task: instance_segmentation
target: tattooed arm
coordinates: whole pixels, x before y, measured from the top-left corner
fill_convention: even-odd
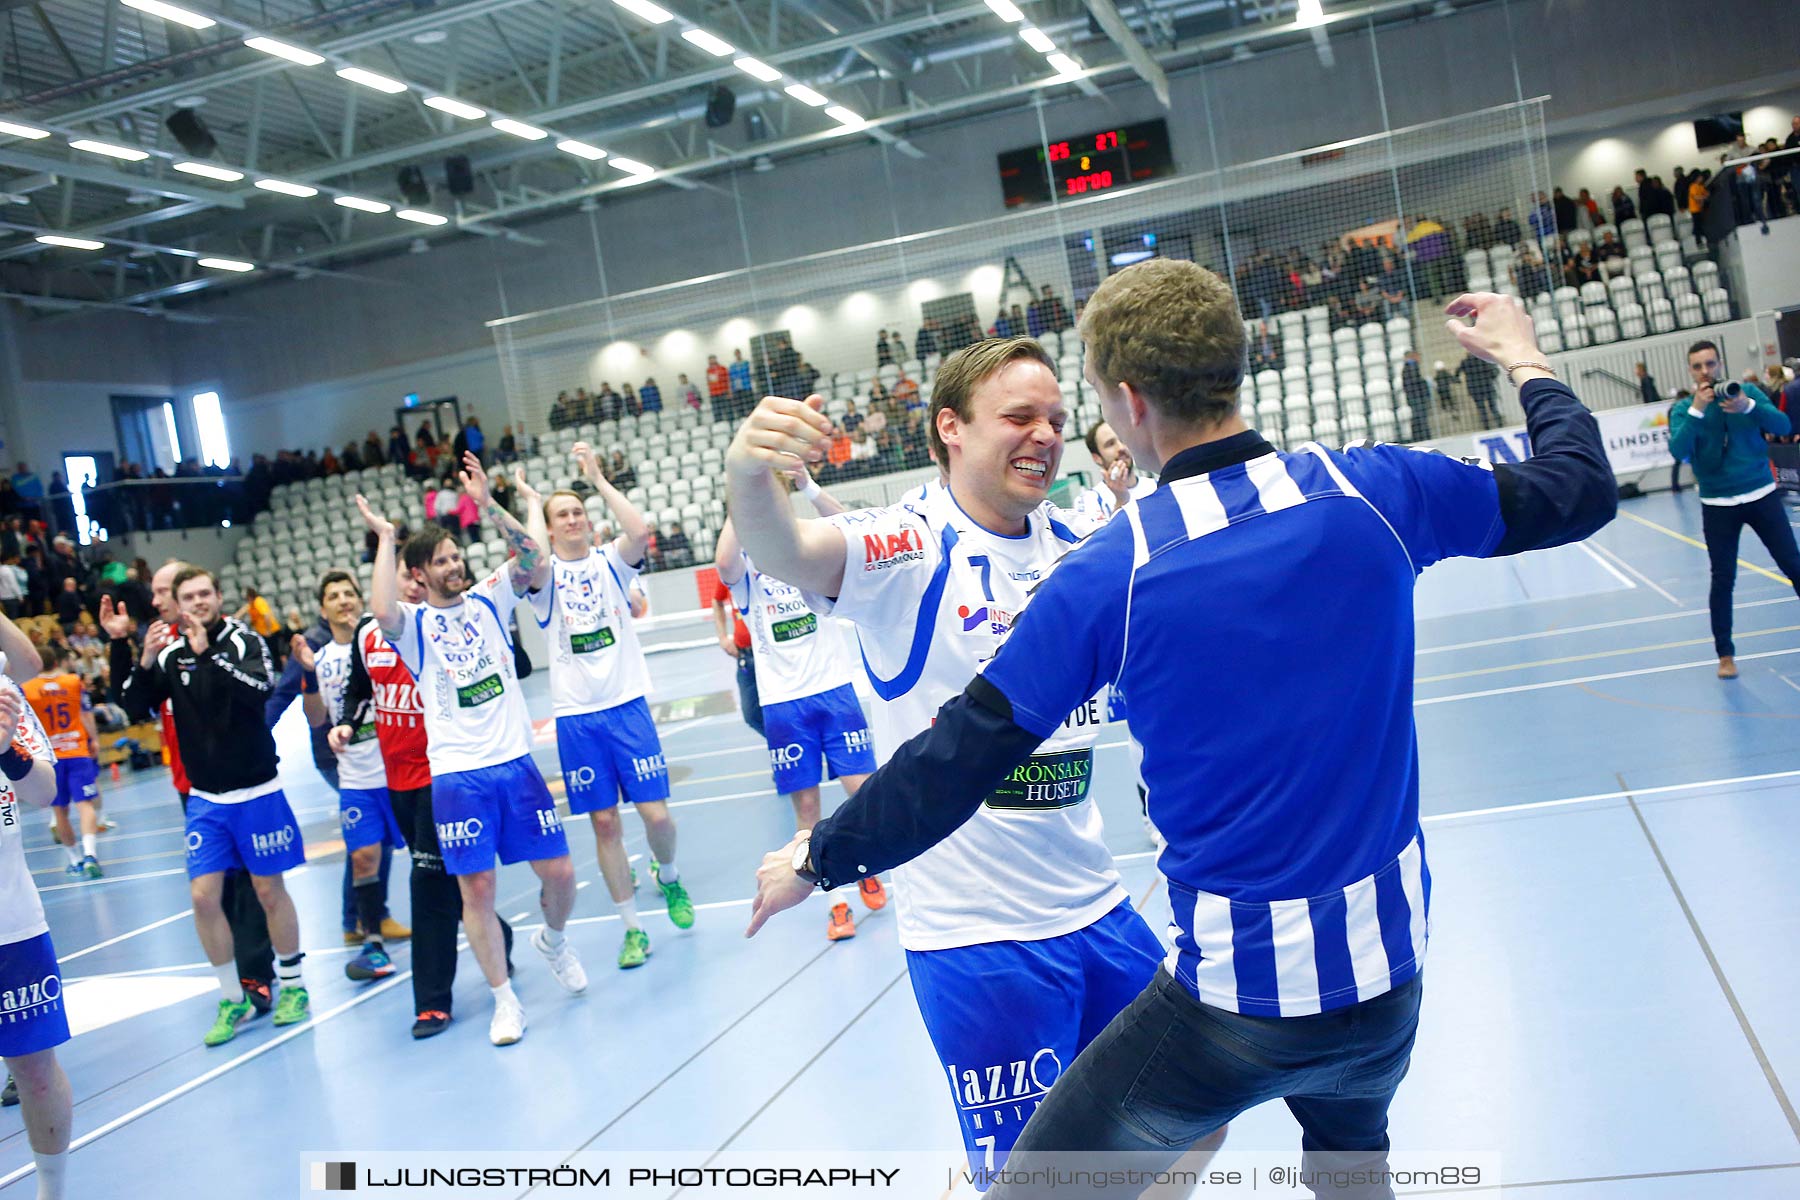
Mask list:
[[[466,492],[498,528],[512,552],[509,567],[514,594],[522,596],[528,591],[544,588],[549,582],[550,564],[545,547],[510,513],[492,498],[487,474],[474,453],[465,453],[460,477]]]

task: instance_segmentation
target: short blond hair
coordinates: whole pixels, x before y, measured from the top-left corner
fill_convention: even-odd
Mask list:
[[[1078,329],[1098,381],[1111,387],[1125,382],[1165,415],[1187,424],[1211,426],[1229,418],[1238,409],[1238,392],[1243,380],[1246,344],[1243,322],[1230,286],[1213,272],[1188,261],[1157,258],[1133,265],[1106,279],[1087,301]]]
[[[938,414],[945,409],[953,411],[961,422],[972,420],[971,398],[975,388],[1015,361],[1025,359],[1039,362],[1056,375],[1055,361],[1035,338],[1028,337],[987,338],[956,352],[941,363],[932,385],[932,396],[925,423],[931,454],[941,467],[949,469],[948,449],[938,431]]]

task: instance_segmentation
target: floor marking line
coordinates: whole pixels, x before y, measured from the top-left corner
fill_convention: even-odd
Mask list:
[[[1604,561],[1609,560],[1679,608],[1681,602],[1670,593],[1636,568],[1614,549],[1589,540],[1578,544]]]
[[[63,965],[97,951],[119,943],[144,933],[184,919],[192,915],[191,907],[187,909],[59,957],[59,965]]]
[[[1703,551],[1707,549],[1704,542],[1620,508],[1617,515],[1659,532]],[[1792,582],[1787,577],[1750,562],[1740,557],[1736,560],[1739,566],[1782,584],[1792,586]]]
[[[323,1013],[315,1014],[306,1021],[170,1090],[140,1105],[136,1108],[72,1140],[69,1146],[70,1154],[194,1091],[215,1079],[277,1048],[345,1012],[369,1001],[410,979],[412,971],[407,969]],[[36,1166],[33,1162],[25,1164],[0,1178],[0,1190],[36,1172]]]
[[[1632,677],[1705,667],[1717,667],[1716,657],[1702,660],[1561,680],[1536,683],[1414,700],[1414,707],[1423,707],[1471,699],[1527,692]],[[1736,656],[1739,662],[1775,657],[1800,653],[1800,647]]]
[[[41,885],[37,888],[40,893],[61,891],[78,888],[87,888],[110,885],[130,881],[186,874],[188,868],[184,867],[125,875],[107,876],[97,880],[84,880],[70,883]]]
[[[1637,583],[1623,573],[1615,566],[1600,555],[1584,541],[1576,544],[1577,549],[1582,551],[1628,589],[1636,589]]]
[[[1606,801],[1668,794],[1714,787],[1725,787],[1800,777],[1800,769],[1709,780],[1549,800],[1514,804],[1428,815],[1421,818],[1421,824],[1436,824],[1485,816],[1545,809]]]
[[[1788,1123],[1796,1141],[1800,1143],[1800,1114],[1796,1111],[1722,968],[1634,796],[1628,793],[1626,799],[1673,894],[1730,1008]],[[1614,773],[1621,788],[1627,787],[1621,773]]]
[[[1661,613],[1590,624],[1565,627],[1416,649],[1415,656],[1451,652],[1616,628],[1638,624],[1666,621],[1698,616],[1709,617],[1709,611],[1701,607],[1669,613]],[[1793,597],[1782,596],[1768,599],[1744,602],[1735,605],[1736,611],[1792,602]]]
[[[1435,683],[1486,675],[1623,656],[1633,654],[1712,644],[1711,635],[1707,637],[1615,649],[1512,664],[1508,664],[1417,678],[1415,684]],[[1800,625],[1791,625],[1735,634],[1742,639],[1800,631]]]

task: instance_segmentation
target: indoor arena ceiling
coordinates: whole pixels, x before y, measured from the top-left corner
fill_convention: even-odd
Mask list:
[[[181,297],[287,274],[343,270],[439,236],[529,237],[530,222],[624,188],[693,188],[732,166],[767,167],[853,139],[874,139],[915,157],[909,133],[1031,103],[1035,96],[1142,80],[1166,90],[1164,72],[1327,35],[1335,22],[1404,21],[1448,14],[1452,3],[1329,3],[1324,8],[1293,0],[1018,0],[714,0],[152,0],[0,0],[0,294],[40,311],[119,306],[179,317]],[[735,96],[735,114],[721,124],[708,123],[708,102],[719,84]],[[466,193],[454,196],[446,182],[446,159],[467,158]],[[200,118],[216,149],[176,129],[185,113]],[[429,196],[401,185],[404,167],[417,167]]]

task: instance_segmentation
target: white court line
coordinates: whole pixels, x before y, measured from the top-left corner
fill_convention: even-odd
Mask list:
[[[193,913],[189,908],[95,944],[59,957],[59,964],[65,964],[89,954],[119,943],[141,934],[187,918]]]
[[[1421,819],[1422,824],[1436,824],[1491,815],[1545,809],[1629,798],[1639,798],[1655,795],[1800,777],[1800,769],[1770,773],[1633,789],[1552,800],[1505,805],[1426,816]]]
[[[1617,564],[1634,577],[1678,607],[1680,603],[1675,597],[1635,568],[1616,551],[1595,543],[1590,550],[1590,543],[1585,541],[1577,544],[1592,555],[1597,551]]]
[[[180,1085],[71,1141],[67,1150],[71,1153],[166,1105],[230,1071],[271,1051],[321,1024],[390,990],[411,977],[413,971],[407,970],[304,1022]],[[35,1173],[37,1165],[33,1162],[25,1164],[0,1178],[0,1190]]]
[[[1689,609],[1678,612],[1657,614],[1584,625],[1566,627],[1417,649],[1415,656],[1472,649],[1616,628],[1639,624],[1710,615],[1708,609]],[[1791,596],[1782,596],[1769,599],[1739,603],[1734,606],[1737,611],[1777,604],[1791,603],[1795,598]]]
[[[185,834],[185,826],[173,826],[123,833],[104,833],[99,835],[103,840],[103,844],[109,845],[132,839],[169,834]],[[302,819],[307,816],[328,812],[336,813],[340,810],[337,804],[324,806],[295,810],[296,819]],[[26,848],[25,854],[38,854],[62,851],[62,847],[54,842],[47,846]]]
[[[1578,549],[1582,550],[1594,561],[1627,588],[1635,590],[1638,584],[1625,575],[1600,555],[1584,541],[1576,544]]]
[[[188,868],[184,867],[125,875],[109,875],[97,880],[87,880],[62,884],[52,884],[39,886],[37,890],[41,893],[81,888],[89,888],[136,880],[186,874]]]
[[[1415,708],[1471,699],[1526,692],[1705,667],[1717,667],[1717,658],[1709,658],[1704,660],[1536,683],[1414,700]],[[1736,656],[1739,662],[1800,653],[1800,647]]]

